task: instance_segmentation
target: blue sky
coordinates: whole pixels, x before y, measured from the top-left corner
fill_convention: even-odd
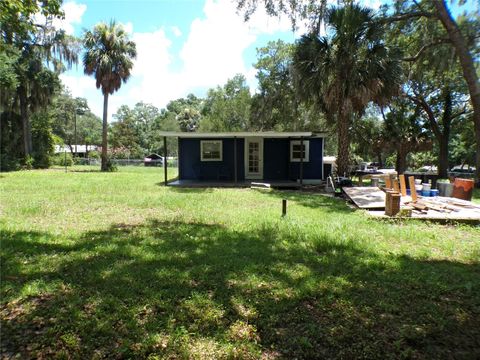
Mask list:
[[[246,24],[241,15],[236,13],[235,3],[230,0],[142,0],[138,1],[116,0],[64,0],[65,19],[57,23],[69,33],[80,36],[84,28],[91,29],[97,22],[114,20],[123,24],[136,44],[138,54],[130,81],[109,99],[109,119],[122,104],[132,106],[141,101],[150,103],[160,108],[164,107],[169,101],[192,93],[203,97],[208,89],[223,84],[237,73],[244,74],[253,92],[256,86],[254,64],[256,60],[256,48],[265,46],[268,41],[280,39],[291,43],[302,33],[302,29],[292,33],[289,20],[269,17],[261,7]],[[83,75],[82,64],[61,75],[62,80],[74,96],[85,97],[94,113],[101,117],[103,101],[100,90],[96,90],[94,78]],[[364,4],[377,8],[381,4],[381,0],[362,0]]]

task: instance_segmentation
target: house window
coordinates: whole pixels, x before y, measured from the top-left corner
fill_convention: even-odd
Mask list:
[[[201,141],[201,161],[222,161],[222,141],[220,140],[204,140],[206,141]]]
[[[300,140],[295,140],[290,142],[290,161],[293,162],[300,162],[303,157],[303,162],[308,162],[309,160],[309,142],[308,140],[304,140],[302,145]]]

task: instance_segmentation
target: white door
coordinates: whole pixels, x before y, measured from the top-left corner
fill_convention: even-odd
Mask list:
[[[263,179],[263,138],[245,138],[245,179]]]

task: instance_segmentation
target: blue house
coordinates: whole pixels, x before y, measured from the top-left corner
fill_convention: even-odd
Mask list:
[[[165,149],[167,145],[166,137],[176,137],[178,141],[178,180],[167,185],[188,186],[249,186],[253,183],[267,183],[275,187],[297,187],[306,184],[320,183],[325,177],[323,165],[324,143],[324,135],[310,132],[236,132],[214,133],[180,132],[162,132]],[[165,184],[167,184],[167,170],[165,166]]]

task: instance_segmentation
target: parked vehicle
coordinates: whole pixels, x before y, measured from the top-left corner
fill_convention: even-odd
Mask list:
[[[144,166],[163,166],[163,157],[159,155],[154,153],[149,155],[144,158]]]
[[[449,177],[453,177],[472,178],[474,177],[475,169],[475,167],[465,166],[454,166],[448,173]]]

